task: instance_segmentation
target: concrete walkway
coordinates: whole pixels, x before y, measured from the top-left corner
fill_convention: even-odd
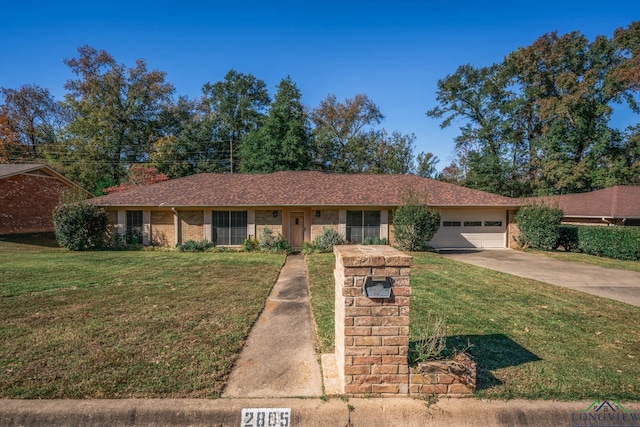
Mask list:
[[[306,265],[303,255],[294,255],[288,257],[276,283],[266,302],[264,309],[250,333],[247,341],[238,359],[223,393],[223,397],[310,397],[323,395],[322,378],[315,348],[316,335],[310,307]]]
[[[640,306],[640,273],[630,271],[606,268],[598,266],[559,260],[539,255],[513,250],[489,250],[485,251],[444,251],[440,254],[456,260],[518,276],[532,279],[624,302],[633,305]]]

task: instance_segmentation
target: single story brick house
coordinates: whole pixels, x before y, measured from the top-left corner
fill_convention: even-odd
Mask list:
[[[174,246],[188,240],[200,241],[206,239],[220,245],[237,246],[246,238],[259,236],[265,226],[286,238],[294,249],[322,234],[323,227],[332,227],[352,242],[357,243],[368,237],[381,237],[393,242],[393,215],[407,189],[427,196],[429,205],[441,211],[441,227],[430,244],[437,248],[505,248],[511,244],[510,234],[514,233],[513,216],[521,204],[518,200],[412,175],[334,174],[315,171],[290,171],[267,174],[224,174],[202,173],[91,199],[91,203],[108,209],[110,223],[121,235],[139,235],[144,245]]]
[[[53,231],[53,211],[58,204],[60,194],[66,189],[78,189],[84,192],[79,186],[44,164],[0,164],[0,235]],[[85,192],[88,199],[91,193]]]
[[[581,225],[617,225],[640,226],[640,186],[619,185],[608,188],[585,193],[561,195],[528,200],[543,200],[547,203],[557,206],[564,211],[563,223]]]

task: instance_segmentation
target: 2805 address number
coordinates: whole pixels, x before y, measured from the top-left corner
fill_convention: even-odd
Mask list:
[[[241,427],[290,427],[290,416],[291,408],[245,408],[242,410]]]

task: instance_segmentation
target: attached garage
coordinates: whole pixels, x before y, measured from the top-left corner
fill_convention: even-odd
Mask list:
[[[489,209],[485,210],[442,210],[440,228],[430,243],[432,247],[440,249],[460,249],[469,248],[494,249],[507,247],[507,211],[502,209]]]

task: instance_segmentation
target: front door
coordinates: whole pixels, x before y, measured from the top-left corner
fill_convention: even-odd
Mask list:
[[[290,244],[293,250],[300,250],[302,246],[304,239],[304,213],[292,212],[290,218]]]

